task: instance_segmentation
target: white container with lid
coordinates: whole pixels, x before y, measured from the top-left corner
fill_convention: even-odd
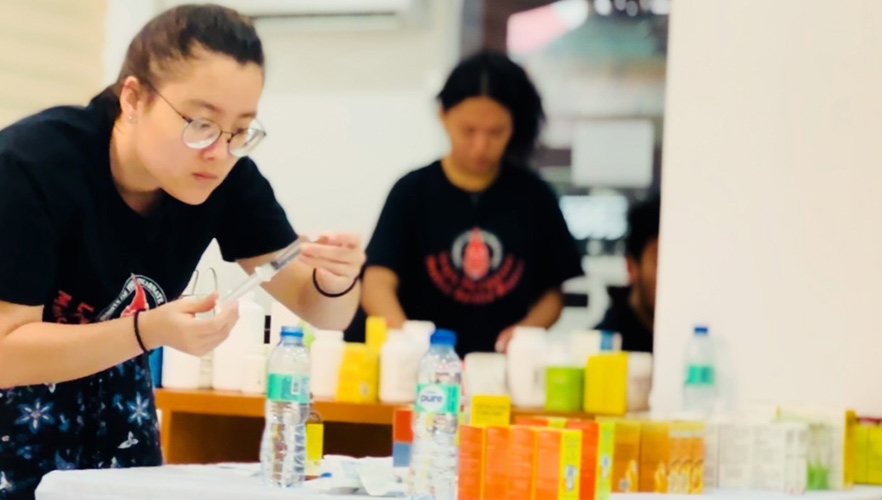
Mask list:
[[[546,351],[548,346],[546,329],[534,327],[516,327],[507,349],[507,376],[509,392],[513,406],[538,408],[545,405],[545,383]]]
[[[436,325],[432,321],[409,320],[404,322],[403,329],[404,333],[415,343],[422,354],[428,351],[430,344],[430,338],[436,329]]]
[[[312,393],[317,399],[334,400],[339,379],[339,374],[345,348],[344,336],[342,331],[316,330],[314,334],[315,338],[310,347],[311,387]]]
[[[214,389],[233,391],[240,391],[243,383],[246,356],[250,354],[259,352],[262,348],[263,344],[265,324],[265,311],[254,299],[254,293],[250,292],[238,300],[239,318],[227,338],[214,351],[212,366],[212,385]]]
[[[413,402],[415,397],[418,369],[420,361],[425,354],[420,343],[414,341],[401,330],[389,330],[386,342],[381,347],[380,368],[380,381],[379,396],[381,401],[385,403],[408,403]]]

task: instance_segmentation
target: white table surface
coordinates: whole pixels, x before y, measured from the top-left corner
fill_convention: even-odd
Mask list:
[[[44,476],[36,492],[36,500],[145,500],[149,499],[178,500],[210,499],[215,500],[271,500],[280,499],[317,500],[351,500],[358,497],[363,500],[368,497],[348,495],[323,495],[302,487],[286,489],[265,486],[257,475],[258,464],[225,464],[221,465],[173,465],[137,468],[65,471],[54,471]]]
[[[178,500],[206,499],[217,500],[261,500],[266,499],[341,500],[365,499],[370,497],[350,495],[322,495],[305,488],[282,489],[264,486],[256,475],[258,464],[225,464],[221,465],[174,465],[144,468],[65,471],[55,471],[45,476],[36,492],[36,500],[144,500],[149,499]],[[713,499],[733,500],[737,499],[754,500],[882,500],[882,487],[859,486],[849,491],[809,492],[799,497],[780,493],[753,491],[715,491],[700,495],[646,494],[612,494],[612,500],[690,500]]]

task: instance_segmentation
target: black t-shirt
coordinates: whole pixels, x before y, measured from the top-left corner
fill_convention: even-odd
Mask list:
[[[151,215],[141,216],[125,204],[114,185],[109,165],[109,142],[117,108],[114,97],[105,91],[85,107],[58,107],[41,112],[0,131],[0,301],[44,307],[43,321],[62,323],[88,323],[131,315],[137,310],[152,309],[181,295],[208,244],[216,237],[226,261],[255,256],[285,248],[296,237],[268,182],[249,158],[242,159],[203,205],[190,206],[167,195]],[[0,391],[0,498],[30,498],[40,476],[53,469],[153,465],[161,462],[154,404],[146,356],[140,356],[101,373],[65,383],[17,387]]]
[[[471,193],[454,186],[444,173],[439,161],[401,178],[390,192],[367,250],[367,266],[381,266],[394,271],[399,279],[398,297],[408,318],[433,321],[438,327],[452,329],[458,333],[457,350],[461,355],[476,351],[493,351],[498,334],[523,318],[543,293],[582,273],[578,251],[561,213],[555,195],[546,183],[527,169],[512,165],[504,165],[496,181],[482,193]]]
[[[595,329],[617,332],[622,335],[622,351],[653,353],[653,332],[644,326],[628,302],[630,287],[610,287],[609,292],[611,303],[600,323],[596,325]]]
[[[296,237],[271,188],[250,159],[242,159],[205,203],[193,207],[166,195],[155,212],[144,218],[125,204],[113,184],[109,164],[109,141],[112,124],[113,97],[104,93],[85,108],[67,107],[53,108],[15,124],[0,134],[0,300],[21,304],[48,306],[44,314],[47,321],[84,322],[114,317],[115,311],[106,309],[118,298],[133,274],[158,287],[147,294],[152,307],[155,291],[165,300],[180,296],[209,243],[217,237],[224,259],[231,261],[279,250]]]

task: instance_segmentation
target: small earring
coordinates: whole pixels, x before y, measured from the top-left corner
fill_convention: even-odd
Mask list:
[[[128,120],[130,123],[134,123],[135,121],[134,116],[130,114],[128,117]]]

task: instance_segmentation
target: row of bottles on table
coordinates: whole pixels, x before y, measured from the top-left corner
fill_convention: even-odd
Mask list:
[[[582,411],[601,414],[623,414],[627,411],[641,411],[648,408],[652,371],[652,355],[648,353],[621,351],[622,341],[620,334],[607,331],[575,331],[567,334],[551,333],[542,328],[520,327],[515,329],[506,354],[486,353],[472,353],[465,357],[465,391],[470,394],[488,394],[509,395],[514,406],[562,412],[575,412]]]
[[[595,413],[614,414],[647,409],[651,381],[652,359],[649,353],[621,353],[621,336],[612,332],[580,331],[552,340],[543,328],[520,327],[516,329],[506,355],[494,353],[471,353],[465,359],[464,387],[467,393],[509,394],[515,407],[544,407],[552,411],[587,411]],[[312,364],[313,393],[319,399],[367,402],[378,399],[386,403],[408,403],[413,401],[412,387],[416,378],[417,364],[428,348],[428,339],[435,326],[430,322],[408,320],[402,330],[387,330],[382,318],[368,318],[367,344],[346,343],[340,331],[314,331],[315,340],[311,350]],[[163,387],[174,389],[211,388],[263,395],[267,346],[263,343],[265,318],[262,308],[249,295],[240,301],[240,318],[227,340],[208,356],[199,358],[167,348],[154,353],[151,359],[155,376],[161,362]],[[708,414],[717,400],[713,345],[704,326],[699,326],[687,347],[684,364],[683,409],[695,413]],[[279,305],[273,304],[273,332],[276,338],[283,320],[303,325],[302,321]]]
[[[543,407],[552,411],[585,411],[614,414],[647,409],[651,384],[652,359],[650,353],[621,353],[621,335],[612,332],[590,331],[573,332],[567,335],[549,334],[542,328],[518,327],[515,332],[507,354],[493,353],[469,353],[464,361],[464,393],[510,394],[515,405],[522,407]],[[370,317],[367,323],[365,343],[344,343],[339,336],[326,342],[318,333],[313,359],[322,359],[320,373],[313,372],[315,397],[322,399],[361,403],[379,401],[391,404],[412,403],[414,396],[412,390],[417,374],[417,364],[428,348],[428,339],[435,327],[431,322],[407,321],[401,330],[387,330],[383,318]],[[590,392],[604,404],[588,407],[585,396]],[[607,388],[605,382],[609,377],[619,381],[612,391]],[[589,368],[598,374],[592,380],[585,377]]]
[[[575,399],[581,401],[585,364],[590,357],[598,354],[621,351],[621,335],[606,331],[577,331],[555,341],[549,340],[549,335],[544,328],[520,327],[515,329],[507,351],[507,368],[506,373],[507,389],[515,406],[539,408],[547,405],[548,400],[552,399],[550,410],[575,411],[582,409],[579,403],[567,403]],[[504,393],[500,388],[485,387],[471,392],[480,392],[485,394]],[[479,365],[466,357],[467,370],[479,369]],[[549,376],[559,378],[561,383],[548,388]]]
[[[430,346],[418,361],[416,378],[409,391],[415,403],[412,421],[413,442],[410,461],[409,494],[413,499],[455,500],[457,490],[457,437],[461,404],[462,363],[454,349],[456,339],[455,332],[438,330],[431,335]],[[284,327],[279,345],[271,352],[267,365],[266,423],[260,450],[262,476],[266,484],[282,487],[291,487],[302,483],[305,477],[306,445],[306,419],[310,412],[311,363],[309,350],[304,346],[302,329]],[[319,344],[319,350],[326,348]]]
[[[240,318],[227,339],[208,355],[197,357],[169,348],[158,349],[150,356],[155,386],[180,390],[211,389],[257,394],[265,393],[265,367],[269,350],[277,344],[282,325],[300,325],[304,330],[304,338],[312,359],[313,395],[318,399],[357,402],[370,402],[378,399],[390,403],[408,403],[413,401],[412,387],[416,378],[417,364],[429,347],[429,338],[435,329],[434,323],[424,321],[407,321],[402,330],[387,331],[384,320],[370,317],[367,331],[370,342],[365,344],[345,342],[342,331],[315,330],[278,303],[273,303],[269,344],[264,343],[266,319],[262,307],[253,301],[253,296],[247,296],[239,300]]]
[[[269,339],[266,344],[266,315],[262,307],[255,302],[253,292],[239,300],[239,319],[226,340],[210,353],[199,358],[167,347],[153,351],[150,359],[154,386],[180,390],[211,389],[242,392],[246,394],[264,394],[268,353],[279,341],[282,325],[299,326],[304,330],[304,343],[308,347],[318,340],[317,350],[321,353],[330,349],[332,364],[320,363],[314,365],[312,377],[319,385],[318,390],[325,391],[328,380],[335,379],[343,344],[343,332],[316,330],[278,303],[273,303]],[[333,361],[335,352],[337,361]]]
[[[359,403],[373,402],[379,400],[388,403],[409,403],[414,401],[413,387],[416,382],[418,363],[429,348],[429,338],[435,329],[434,323],[422,321],[406,321],[402,330],[387,330],[384,320],[372,317],[367,320],[366,343],[344,342],[341,334],[333,335],[323,332],[317,332],[316,339],[311,348],[313,362],[314,396],[320,399]]]
[[[603,353],[621,352],[621,335],[611,332],[589,331],[573,332],[567,335],[556,335],[557,341],[549,340],[549,334],[542,328],[520,327],[515,329],[507,354],[478,352],[468,354],[464,361],[464,392],[469,393],[494,394],[510,394],[515,405],[523,407],[544,407],[556,411],[583,411],[584,374],[587,358]],[[414,402],[411,389],[416,379],[417,363],[428,347],[428,336],[435,327],[429,322],[407,321],[402,330],[386,330],[383,318],[369,318],[366,330],[366,343],[346,347],[362,347],[364,351],[378,354],[379,382],[378,399],[385,403],[397,404]],[[646,409],[651,379],[651,355],[647,353],[628,353],[626,362],[629,387],[628,398],[634,402],[629,408],[635,410]],[[357,363],[351,358],[340,371],[348,374]],[[342,399],[339,390],[336,395],[338,400],[369,403],[369,399]],[[316,392],[316,397],[331,398],[334,393],[320,394]]]
[[[515,405],[522,407],[542,407],[554,411],[597,411],[596,407],[586,407],[591,380],[585,377],[588,358],[601,354],[616,353],[621,350],[621,336],[612,332],[584,331],[552,336],[543,329],[523,327],[516,329],[507,354],[491,353],[470,353],[465,360],[464,388],[467,393],[510,394]],[[382,318],[368,318],[365,344],[344,342],[342,331],[312,331],[314,338],[311,345],[313,394],[318,399],[352,402],[380,401],[393,404],[413,403],[412,387],[416,380],[417,364],[427,349],[434,324],[423,321],[408,321],[401,330],[387,330]],[[240,319],[228,339],[215,350],[213,362],[168,349],[164,352],[162,386],[173,389],[211,388],[257,394],[264,393],[266,353],[268,348],[263,342],[265,321],[262,309],[247,296],[240,303]],[[599,357],[595,361],[602,379],[614,372],[624,378],[619,384],[624,392],[615,395],[616,404],[606,404],[611,410],[600,409],[603,414],[646,409],[651,381],[651,355],[644,353],[629,353],[625,356]],[[306,325],[278,304],[273,304],[271,344],[276,341],[280,324]],[[609,399],[606,388],[593,391],[602,401]],[[305,343],[310,346],[309,331],[305,335]]]
[[[470,353],[464,360],[463,390],[467,394],[508,394],[516,407],[546,408],[551,411],[581,411],[614,415],[647,410],[652,383],[652,357],[651,353],[621,352],[621,335],[605,331],[579,331],[564,335],[552,335],[540,328],[518,327],[515,331],[507,353]],[[368,318],[365,344],[344,343],[339,333],[326,339],[321,333],[313,357],[321,368],[313,373],[316,398],[356,402],[380,401],[393,404],[413,403],[412,388],[417,378],[417,364],[428,348],[428,338],[435,326],[430,322],[408,321],[402,330],[387,330],[382,318]],[[698,326],[686,349],[684,365],[684,409],[697,414],[709,414],[718,400],[714,348],[706,326]]]

